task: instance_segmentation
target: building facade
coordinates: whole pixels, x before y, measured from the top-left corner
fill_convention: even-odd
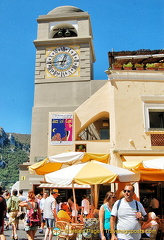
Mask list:
[[[38,34],[37,38],[34,42],[36,49],[35,93],[32,121],[31,146],[30,163],[25,163],[20,166],[20,185],[22,189],[27,189],[36,184],[38,186],[45,176],[32,176],[28,174],[27,166],[47,157],[56,154],[69,151],[76,151],[83,148],[88,152],[101,153],[110,153],[109,163],[120,167],[124,161],[130,161],[150,159],[157,157],[164,156],[164,72],[162,69],[164,57],[164,50],[159,50],[153,51],[145,50],[126,52],[109,52],[109,68],[106,72],[108,80],[93,80],[93,65],[95,57],[92,39],[92,29],[89,14],[75,7],[64,6],[56,8],[44,16],[39,16],[38,20]],[[152,65],[156,66],[154,70],[149,70],[148,66]],[[145,68],[141,70],[137,70],[137,64]],[[64,125],[70,123],[69,127],[64,127],[66,131],[62,130]],[[125,69],[130,66],[131,64],[133,69]],[[115,68],[121,65],[121,70]]]

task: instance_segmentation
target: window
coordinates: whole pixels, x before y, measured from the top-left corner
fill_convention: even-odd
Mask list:
[[[100,139],[105,139],[103,140],[108,139],[110,138],[109,135],[109,128],[101,128],[100,131]]]
[[[150,109],[149,111],[150,127],[151,128],[164,128],[164,110],[160,110],[160,111],[157,109]]]
[[[152,104],[148,103],[146,104],[145,105],[145,130],[148,131],[164,131],[164,104]]]
[[[79,133],[78,138],[81,140],[105,140],[110,139],[110,119],[106,117],[102,117],[104,118],[99,118],[99,119],[92,123],[88,126],[81,132]]]

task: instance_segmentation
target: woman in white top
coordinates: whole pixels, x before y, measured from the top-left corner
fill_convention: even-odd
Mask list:
[[[156,218],[157,218],[155,213],[153,212],[149,212],[148,215],[148,220],[145,222],[143,224],[141,229],[145,231],[144,232],[141,237],[142,238],[150,238],[151,233],[155,233],[153,234],[157,233],[158,228],[158,224],[156,220]]]

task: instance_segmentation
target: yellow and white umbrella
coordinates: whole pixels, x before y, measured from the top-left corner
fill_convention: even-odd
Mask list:
[[[133,172],[129,170],[118,167],[100,162],[92,160],[92,161],[75,165],[65,168],[59,170],[45,175],[45,178],[46,182],[55,183],[66,185],[68,185],[72,183],[83,184],[87,184],[92,185],[108,183],[117,182],[130,182],[139,181],[140,177],[140,175]]]
[[[84,163],[73,165],[45,175],[45,178],[46,182],[55,183],[63,185],[68,185],[72,183],[73,195],[74,201],[76,204],[74,185],[75,183],[80,184],[85,184],[94,185],[107,183],[118,182],[130,182],[139,181],[140,175],[130,171],[129,170],[107,164],[93,160],[92,161]]]
[[[63,168],[76,164],[89,161],[94,159],[94,160],[106,163],[110,162],[109,161],[109,154],[105,154],[81,152],[67,152],[63,153],[48,157],[43,160],[28,167],[30,174],[33,174],[44,175],[48,173],[56,171],[62,168]]]

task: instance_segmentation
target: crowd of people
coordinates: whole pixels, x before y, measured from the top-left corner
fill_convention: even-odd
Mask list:
[[[104,240],[139,240],[143,238],[150,238],[151,231],[157,231],[158,227],[157,217],[155,211],[148,212],[146,208],[138,201],[134,200],[135,190],[133,184],[126,184],[118,200],[114,192],[107,192],[104,201],[99,210],[97,209],[91,212],[92,207],[86,195],[82,197],[80,206],[76,203],[72,196],[68,199],[63,197],[59,204],[56,199],[60,194],[58,189],[53,189],[49,196],[47,192],[41,194],[35,195],[33,190],[29,190],[27,198],[23,195],[23,191],[13,190],[11,196],[8,191],[2,192],[2,188],[0,186],[0,239],[5,240],[4,227],[7,231],[11,225],[12,233],[12,239],[18,240],[19,219],[18,214],[19,212],[24,213],[23,221],[28,240],[34,240],[37,230],[44,235],[44,240],[52,240],[53,234],[53,229],[55,226],[55,222],[61,220],[67,221],[71,223],[77,222],[82,222],[86,218],[95,218],[99,219],[99,239]],[[156,210],[159,206],[153,197],[151,203],[151,208]]]
[[[1,216],[0,223],[0,239],[5,240],[4,229],[8,230],[10,226],[12,229],[12,234],[11,239],[18,240],[19,218],[19,212],[24,213],[24,217],[23,219],[24,225],[24,229],[27,234],[28,240],[34,240],[35,235],[38,229],[40,233],[44,233],[44,240],[52,240],[52,230],[55,226],[55,220],[62,220],[70,222],[75,222],[80,214],[83,218],[88,215],[90,210],[89,209],[89,200],[84,195],[81,202],[81,207],[77,203],[75,204],[72,196],[67,200],[66,198],[62,198],[61,202],[58,205],[56,199],[60,194],[58,189],[53,189],[49,196],[47,192],[41,194],[34,195],[34,191],[29,189],[27,199],[23,194],[23,190],[17,191],[16,189],[12,191],[11,195],[9,191],[2,192],[2,188],[0,186],[0,218]],[[32,211],[37,213],[38,217],[38,222],[33,223],[31,219]],[[45,233],[44,232],[45,224],[46,226]]]

